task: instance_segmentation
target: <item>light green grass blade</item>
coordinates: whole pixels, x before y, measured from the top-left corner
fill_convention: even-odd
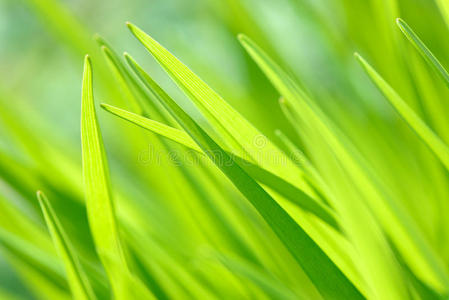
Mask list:
[[[148,298],[153,298],[152,294],[145,288],[141,282],[130,273],[125,257],[119,236],[116,217],[110,188],[109,175],[106,157],[101,134],[96,116],[94,104],[92,82],[92,69],[90,59],[87,55],[84,64],[84,68],[82,92],[82,109],[81,126],[82,148],[83,174],[85,187],[86,203],[89,222],[97,251],[104,266],[113,287],[115,296],[120,299],[125,299],[131,295]]]
[[[232,182],[237,188],[252,204],[270,226],[311,279],[325,298],[338,299],[359,299],[363,298],[359,292],[309,236],[304,231],[277,203],[274,199],[257,184],[255,180],[251,177],[235,163],[223,164],[218,162],[233,162],[233,158],[208,136],[201,127],[180,108],[148,75],[139,73],[142,79],[147,83],[156,98],[167,108],[196,143]]]
[[[154,57],[163,68],[200,110],[222,138],[232,152],[251,159],[258,163],[260,166],[310,193],[311,191],[302,179],[302,172],[265,136],[235,110],[222,98],[186,66],[173,55],[148,35],[140,29],[132,24],[128,23],[129,29]],[[263,153],[268,153],[271,159],[261,159],[261,157],[268,157]],[[279,160],[285,162],[282,167],[279,167]]]
[[[372,80],[382,92],[390,103],[407,123],[428,146],[434,153],[446,168],[449,171],[449,148],[405,102],[397,93],[377,72],[363,57],[356,53],[355,56]]]
[[[247,160],[232,153],[227,152],[246,172],[258,181],[282,195],[305,210],[313,214],[334,228],[339,230],[337,222],[332,211],[320,203],[314,200],[297,188],[277,176]],[[100,106],[109,112],[141,127],[178,143],[201,154],[205,154],[202,150],[194,141],[190,136],[183,131],[133,113],[105,104]],[[147,81],[152,79],[146,77],[143,70],[131,59],[136,69]]]
[[[92,289],[85,273],[76,255],[72,245],[60,223],[50,203],[46,197],[42,192],[38,191],[37,196],[38,199],[54,243],[61,257],[65,267],[69,284],[73,295],[75,299],[96,299],[95,295]]]
[[[142,111],[142,106],[138,99],[134,95],[128,84],[131,77],[127,70],[123,66],[115,55],[106,45],[102,45],[101,48],[103,54],[107,62],[110,69],[114,75],[115,79],[116,79],[124,98],[129,105],[131,110],[137,113],[142,114],[143,110]],[[101,44],[105,42],[99,40]]]
[[[83,169],[83,175],[85,187],[86,203],[90,225],[96,246],[98,252],[106,269],[110,272],[115,269],[111,264],[120,264],[127,270],[124,256],[118,234],[115,212],[111,196],[108,169],[102,138],[98,124],[94,106],[92,82],[92,70],[90,58],[86,56],[84,65],[81,126]]]
[[[441,77],[447,86],[449,87],[449,74],[442,64],[440,62],[422,41],[412,29],[406,22],[399,18],[398,17],[397,24],[400,29],[406,37],[418,51],[420,54],[426,61]]]

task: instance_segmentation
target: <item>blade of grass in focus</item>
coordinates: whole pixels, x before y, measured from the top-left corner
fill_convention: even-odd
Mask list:
[[[126,23],[131,31],[136,37],[148,50],[178,85],[189,97],[207,118],[224,140],[227,146],[233,152],[256,161],[259,165],[305,190],[310,191],[302,181],[298,180],[302,175],[298,168],[266,137],[236,111],[223,99],[187,67],[168,51],[143,31],[131,23]],[[261,159],[264,152],[276,157],[278,159]],[[285,162],[282,168],[273,162],[280,158]],[[258,146],[257,140],[263,140],[263,147]]]
[[[97,251],[108,274],[115,296],[121,299],[127,298],[131,295],[139,295],[146,298],[153,298],[152,294],[143,286],[139,279],[134,277],[130,272],[125,256],[122,243],[120,239],[117,224],[110,187],[109,176],[106,156],[99,127],[97,121],[94,104],[92,81],[92,69],[90,59],[87,55],[84,62],[81,129],[83,161],[83,174],[85,186],[86,202],[88,217]]]

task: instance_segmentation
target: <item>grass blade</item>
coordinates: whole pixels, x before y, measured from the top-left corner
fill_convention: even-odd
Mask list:
[[[405,102],[397,93],[377,72],[363,57],[356,53],[355,56],[366,72],[379,89],[380,89],[390,103],[407,123],[428,146],[434,153],[446,168],[449,171],[449,148]]]
[[[138,72],[139,77],[145,82],[155,96],[172,114],[178,122],[197,144],[217,166],[233,183],[240,192],[247,198],[269,225],[284,244],[296,260],[302,267],[325,298],[338,299],[359,299],[363,298],[360,293],[311,238],[307,234],[254,179],[235,163],[221,164],[222,161],[233,162],[233,158],[206,134],[204,130],[173,101],[146,73]]]
[[[96,299],[95,295],[91,287],[84,271],[76,255],[72,245],[60,223],[50,203],[46,197],[42,192],[38,191],[37,196],[38,199],[54,243],[64,263],[67,274],[69,284],[73,295],[75,299]]]
[[[442,64],[440,62],[422,41],[410,27],[406,22],[399,18],[398,17],[397,24],[400,29],[406,37],[418,51],[420,54],[426,61],[441,77],[447,86],[449,87],[449,74]]]
[[[92,69],[90,59],[87,55],[84,64],[84,68],[82,92],[82,106],[81,129],[83,170],[88,218],[97,251],[104,266],[114,289],[114,293],[117,298],[126,298],[132,295],[152,299],[153,295],[145,288],[141,282],[130,273],[123,249],[122,243],[119,236],[116,217],[110,188],[109,175],[107,161],[95,110],[93,95],[92,80]]]
[[[234,109],[204,82],[186,66],[173,55],[148,35],[133,24],[126,23],[130,30],[155,58],[163,68],[200,110],[221,136],[224,141],[232,152],[242,156],[246,155],[256,162],[262,167],[306,191],[311,193],[311,189],[307,185],[302,179],[302,172],[274,144]],[[276,159],[260,159],[267,156],[262,153],[268,153],[271,157],[276,156]],[[281,159],[285,162],[281,169],[277,162]],[[257,141],[263,140],[263,147],[259,147]]]

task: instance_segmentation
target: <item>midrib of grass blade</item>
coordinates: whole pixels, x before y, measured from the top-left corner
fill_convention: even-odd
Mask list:
[[[216,129],[232,152],[248,156],[264,168],[308,192],[312,192],[307,185],[302,179],[302,173],[268,138],[263,135],[251,124],[205,83],[186,66],[173,55],[139,28],[127,22],[127,24],[131,31],[136,37],[147,49],[170,76],[194,103],[206,117],[212,126]],[[260,157],[264,157],[263,153],[267,153],[272,156],[276,156],[280,159],[285,162],[282,167],[272,159],[265,160]],[[258,147],[255,141],[263,139],[264,147]]]
[[[419,53],[426,61],[437,73],[443,80],[445,84],[449,87],[449,74],[442,64],[440,62],[428,48],[418,36],[406,22],[399,18],[396,21],[400,29],[413,46],[417,49]]]
[[[337,230],[339,230],[337,222],[331,210],[318,202],[312,199],[306,194],[292,185],[275,175],[240,157],[228,152],[229,155],[249,174],[258,181],[282,195],[305,210],[313,214]],[[136,125],[145,129],[153,132],[178,143],[187,147],[201,154],[205,154],[189,135],[183,131],[133,113],[105,104],[100,105],[107,111]],[[135,67],[147,82],[150,80],[136,64]],[[152,82],[149,87],[154,86]]]
[[[407,123],[427,145],[434,153],[443,164],[448,171],[449,169],[449,148],[405,102],[397,93],[377,72],[363,57],[356,53],[355,56],[369,76],[390,103]]]
[[[38,199],[54,243],[64,263],[70,287],[73,295],[75,299],[96,299],[95,295],[92,289],[85,273],[76,255],[72,245],[60,223],[50,203],[46,197],[42,192],[38,191],[37,196]]]
[[[234,161],[218,144],[213,141],[195,121],[191,118],[152,80],[152,90],[157,99],[170,111],[184,129],[216,165],[232,182],[241,193],[248,199],[277,235],[312,280],[324,297],[335,299],[359,299],[363,298],[359,292],[309,236],[304,231],[279,205],[270,195],[257,184],[255,180],[251,177],[236,164],[220,164],[219,161]]]
[[[83,177],[85,186],[86,204],[88,214],[88,218],[97,251],[109,277],[115,296],[120,299],[125,299],[131,295],[139,295],[152,300],[153,295],[146,289],[140,281],[131,274],[126,261],[118,231],[116,217],[110,189],[109,174],[106,157],[101,134],[98,124],[94,105],[92,81],[92,69],[90,59],[87,55],[85,58],[82,91],[82,108],[81,127],[82,147]]]

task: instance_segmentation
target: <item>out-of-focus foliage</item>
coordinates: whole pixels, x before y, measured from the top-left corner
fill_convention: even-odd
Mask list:
[[[449,158],[448,85],[449,43],[449,6],[445,0],[223,0],[147,0],[0,0],[0,299],[363,299],[446,299],[449,295]]]

